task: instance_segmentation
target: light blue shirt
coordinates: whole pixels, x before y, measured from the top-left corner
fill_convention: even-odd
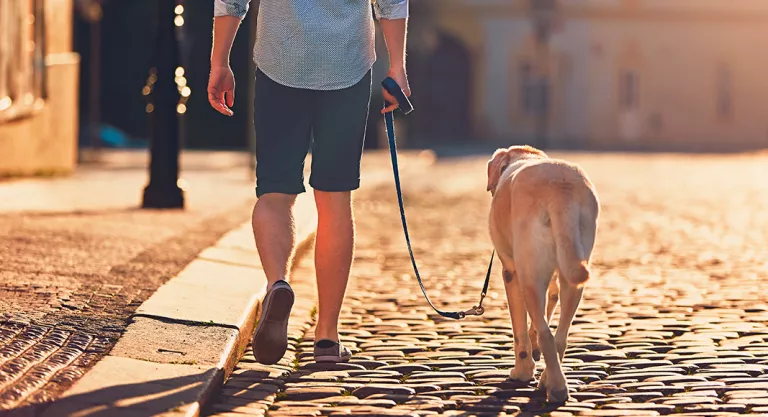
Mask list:
[[[376,60],[374,19],[399,19],[408,17],[408,0],[260,0],[254,55],[254,62],[259,69],[276,82],[291,87],[321,90],[342,89],[356,84],[371,68]],[[243,19],[248,11],[250,0],[214,0],[214,16],[233,16]]]

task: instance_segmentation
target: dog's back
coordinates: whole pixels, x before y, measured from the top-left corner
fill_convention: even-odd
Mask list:
[[[509,219],[515,260],[522,259],[536,259],[540,264],[538,270],[549,271],[557,269],[564,280],[577,287],[589,279],[588,261],[595,241],[599,204],[593,185],[583,171],[576,165],[561,160],[545,158],[525,161],[513,170],[498,192],[502,198],[501,188],[505,188],[509,205]]]

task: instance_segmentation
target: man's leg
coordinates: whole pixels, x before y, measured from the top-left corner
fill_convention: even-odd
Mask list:
[[[263,301],[261,315],[253,336],[253,353],[257,361],[264,364],[274,364],[282,358],[287,348],[287,325],[294,299],[293,291],[287,281],[295,243],[295,230],[292,209],[297,195],[305,191],[303,176],[304,162],[310,143],[311,133],[313,92],[284,86],[275,82],[259,71],[256,75],[255,110],[254,119],[257,139],[256,146],[256,192],[258,200],[254,207],[252,218],[253,233],[260,259],[268,281],[267,293]]]
[[[315,265],[317,277],[318,299],[318,317],[315,334],[315,340],[327,339],[335,342],[339,341],[338,328],[338,321],[348,281],[353,256],[354,244],[354,224],[351,200],[351,192],[327,192],[315,190],[315,196],[318,214],[318,224],[315,247]]]
[[[348,349],[339,344],[338,321],[349,277],[353,255],[355,230],[352,206],[351,192],[360,186],[360,169],[371,90],[371,75],[369,71],[358,83],[345,89],[322,92],[319,96],[313,125],[314,135],[310,184],[315,190],[318,218],[315,255],[319,304],[315,339],[316,343],[315,356],[316,361],[347,361],[351,355]]]
[[[293,206],[297,195],[276,193],[270,193],[260,197],[254,207],[252,215],[252,224],[255,241],[259,256],[268,281],[267,291],[279,280],[288,280],[291,260],[295,247],[295,223],[293,215]]]

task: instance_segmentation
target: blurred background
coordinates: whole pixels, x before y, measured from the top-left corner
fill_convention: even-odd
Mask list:
[[[714,152],[768,148],[768,1],[756,0],[417,0],[411,2],[407,64],[416,112],[398,119],[398,136],[402,147],[480,149],[524,143],[546,149],[567,149]],[[150,140],[153,110],[152,71],[158,56],[158,0],[0,0],[0,176],[68,171],[107,149],[146,149]],[[252,113],[253,35],[259,1],[254,0],[238,35],[231,55],[238,93],[232,119],[219,115],[207,105],[206,90],[211,44],[212,0],[187,2],[177,0],[174,14],[179,63],[174,76],[178,89],[177,109],[182,149],[246,151],[253,145]],[[387,53],[380,33],[366,148],[386,146],[380,114],[381,98],[378,84],[387,71]]]

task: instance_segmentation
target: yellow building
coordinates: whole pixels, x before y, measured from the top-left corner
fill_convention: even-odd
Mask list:
[[[472,134],[487,141],[537,143],[537,136],[544,135],[549,145],[582,148],[592,147],[703,150],[768,146],[768,0],[420,0],[432,7],[424,25],[462,43],[469,52]],[[533,16],[549,23],[549,35],[537,39]],[[419,33],[414,19],[416,45],[430,36]],[[531,4],[543,10],[533,14]],[[442,65],[453,65],[448,59]]]
[[[79,57],[72,49],[72,0],[1,0],[0,5],[0,176],[68,172],[72,170],[77,160],[77,118]]]

